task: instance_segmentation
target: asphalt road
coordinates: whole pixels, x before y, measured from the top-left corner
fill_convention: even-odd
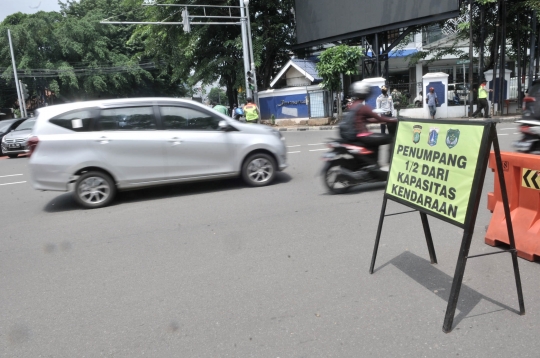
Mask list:
[[[318,174],[324,139],[333,135],[331,131],[284,132],[289,148],[289,168],[272,185],[262,188],[247,188],[240,179],[172,186],[122,193],[111,207],[93,210],[81,210],[68,193],[36,192],[28,185],[27,159],[0,159],[1,232],[0,241],[0,357],[466,357],[538,357],[540,324],[540,264],[519,259],[527,315],[517,315],[518,304],[510,255],[502,254],[468,260],[452,333],[442,333],[442,325],[463,230],[430,217],[430,223],[439,264],[431,265],[418,213],[387,217],[374,275],[368,273],[383,193],[382,185],[341,195],[327,195]],[[500,250],[483,244],[483,236],[491,214],[486,208],[486,195],[493,187],[493,174],[488,171],[470,254],[479,254]],[[502,150],[511,150],[511,141],[517,138],[515,124],[504,123],[498,126]],[[388,212],[399,212],[405,208],[390,202]]]

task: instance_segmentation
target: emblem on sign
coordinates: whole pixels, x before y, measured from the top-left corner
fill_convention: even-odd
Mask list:
[[[437,143],[439,128],[431,127],[429,133],[428,144],[431,146],[435,146]]]
[[[413,128],[413,141],[416,145],[420,140],[420,137],[422,128],[423,127],[419,125],[415,125]]]
[[[449,129],[447,133],[446,140],[446,144],[450,149],[456,146],[458,142],[460,133],[461,132],[457,129]]]

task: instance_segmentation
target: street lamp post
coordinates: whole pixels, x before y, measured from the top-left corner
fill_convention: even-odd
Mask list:
[[[243,57],[244,69],[245,83],[246,97],[252,97],[252,91],[249,86],[247,75],[247,72],[250,71],[249,48],[247,36],[247,19],[245,16],[245,9],[243,0],[240,0],[241,29],[243,50]]]
[[[255,65],[253,51],[251,31],[250,20],[249,8],[249,4],[250,0],[243,0],[245,7],[246,14],[247,20],[247,32],[248,44],[250,55],[250,69],[253,75],[254,82],[253,86],[254,86],[252,93],[254,98],[253,97],[254,102],[258,105],[257,84]]]

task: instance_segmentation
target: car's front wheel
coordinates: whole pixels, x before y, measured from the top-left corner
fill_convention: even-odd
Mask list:
[[[110,176],[102,172],[96,171],[91,171],[83,174],[78,178],[75,184],[74,196],[77,202],[81,205],[87,208],[98,208],[106,206],[112,201],[116,192],[116,187],[114,182]]]
[[[263,186],[269,184],[274,179],[276,172],[276,164],[274,159],[270,155],[262,153],[257,153],[250,156],[244,163],[242,170],[242,176],[244,180],[247,183],[252,186]]]
[[[7,154],[9,158],[13,159],[18,157],[18,154]]]

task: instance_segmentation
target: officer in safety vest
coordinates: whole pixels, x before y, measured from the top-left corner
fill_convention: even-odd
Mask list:
[[[486,81],[482,81],[479,89],[478,90],[478,103],[477,110],[472,114],[473,118],[477,118],[477,115],[481,114],[482,108],[484,111],[484,118],[491,118],[489,115],[488,92],[493,92],[493,90],[492,89],[486,90],[485,87],[487,83]]]
[[[244,113],[245,119],[247,123],[257,123],[259,119],[259,110],[256,104],[253,103],[253,99],[252,98],[248,98],[246,99],[247,103],[244,107]]]

